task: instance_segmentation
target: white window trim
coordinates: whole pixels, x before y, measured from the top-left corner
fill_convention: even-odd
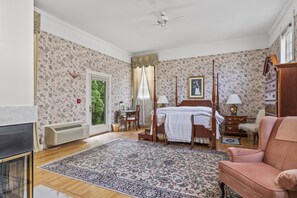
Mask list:
[[[280,62],[282,63],[286,63],[294,61],[295,57],[295,34],[294,19],[293,19],[280,35]],[[286,43],[283,43],[287,41],[288,40],[283,40],[285,35],[287,35],[289,30],[292,32],[292,58],[291,60],[287,60],[286,47]]]

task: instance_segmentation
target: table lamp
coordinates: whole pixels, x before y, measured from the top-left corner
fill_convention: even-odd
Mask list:
[[[228,98],[226,104],[230,105],[228,104],[233,105],[230,108],[231,115],[235,115],[236,117],[237,112],[237,108],[236,104],[242,104],[242,102],[237,94],[231,94]]]
[[[159,97],[157,103],[160,104],[160,108],[162,108],[166,106],[166,104],[168,104],[169,103],[167,97],[164,95],[163,95]]]

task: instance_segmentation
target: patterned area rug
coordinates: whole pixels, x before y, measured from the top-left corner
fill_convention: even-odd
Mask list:
[[[218,161],[228,158],[224,152],[205,150],[191,149],[187,147],[172,145],[167,145],[156,143],[140,141],[124,140],[116,140],[114,141],[82,152],[42,166],[41,168],[47,170],[63,175],[84,181],[95,185],[124,193],[135,197],[152,198],[161,197],[163,198],[168,197],[172,198],[183,197],[220,197],[220,192],[218,184],[217,169]],[[228,197],[238,197],[229,190]]]

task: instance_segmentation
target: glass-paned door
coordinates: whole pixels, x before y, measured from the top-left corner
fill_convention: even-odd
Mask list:
[[[86,90],[87,96],[87,119],[90,126],[90,135],[93,135],[108,131],[110,131],[110,94],[110,75],[97,72],[93,71],[87,70],[87,92]]]
[[[106,113],[105,115],[106,109],[106,81],[93,79],[95,80],[92,80],[92,121],[92,125],[95,125],[106,124]]]

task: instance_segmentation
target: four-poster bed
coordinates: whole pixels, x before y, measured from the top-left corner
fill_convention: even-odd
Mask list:
[[[215,74],[215,70],[214,59],[213,61],[212,76],[213,80],[212,87],[212,100],[184,100],[178,105],[177,78],[176,76],[176,95],[175,102],[177,107],[181,107],[183,109],[190,107],[202,107],[209,108],[211,112],[209,116],[211,120],[211,126],[207,126],[200,123],[194,120],[200,120],[202,117],[195,119],[195,112],[192,113],[191,118],[192,129],[191,134],[191,143],[194,147],[195,138],[205,138],[212,139],[211,144],[211,149],[216,149],[216,140],[218,127],[217,123],[218,119],[224,119],[215,113],[219,110],[219,104],[216,100],[218,101],[219,97],[217,93],[219,93],[217,84],[216,79],[219,76]],[[157,112],[156,106],[157,108],[156,85],[156,75],[154,75],[154,101],[153,122],[152,131],[153,141],[156,142],[158,134],[163,134],[166,138],[165,128],[169,126],[164,123],[156,123],[160,120],[157,121]],[[171,109],[163,111],[172,111],[172,107]],[[162,109],[157,111],[162,112]],[[167,138],[164,139],[167,141]],[[198,108],[194,108],[195,110]]]

